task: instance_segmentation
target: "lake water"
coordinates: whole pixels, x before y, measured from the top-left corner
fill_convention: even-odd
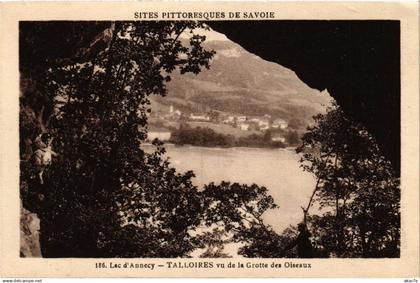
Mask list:
[[[194,184],[200,187],[212,181],[218,184],[221,180],[250,184],[254,183],[267,187],[275,202],[281,208],[265,212],[264,221],[272,226],[279,234],[291,224],[295,225],[302,221],[303,216],[301,206],[306,206],[315,184],[315,178],[309,173],[303,171],[299,166],[299,157],[293,149],[271,149],[249,148],[213,148],[185,146],[164,145],[167,150],[166,156],[170,158],[171,165],[181,172],[192,170],[196,173]]]

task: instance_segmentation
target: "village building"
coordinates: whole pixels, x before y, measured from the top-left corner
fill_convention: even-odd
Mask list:
[[[274,120],[271,127],[273,128],[280,129],[286,129],[288,127],[288,123],[284,120],[280,118]]]
[[[191,113],[189,118],[192,120],[197,121],[210,121],[210,117],[208,115],[202,114],[195,114]]]
[[[248,119],[247,118],[246,116],[238,116],[237,115],[236,120],[238,123],[244,122]]]
[[[233,124],[235,119],[234,118],[236,117],[232,116],[227,116],[223,121],[223,123],[228,124]]]
[[[248,131],[250,127],[250,124],[248,123],[239,123],[238,126],[240,130],[244,131]]]
[[[147,134],[147,141],[152,141],[157,138],[158,139],[162,141],[166,141],[170,140],[171,136],[171,132],[169,130],[161,128],[150,128]]]
[[[250,122],[259,123],[260,119],[256,117],[252,118],[249,119]]]
[[[183,113],[179,110],[176,110],[171,113],[170,114],[170,118],[177,120],[181,118],[182,114]]]
[[[183,113],[179,110],[174,108],[173,105],[170,105],[169,110],[169,114],[165,115],[164,118],[173,119],[177,120],[181,118],[182,114]]]
[[[263,131],[267,130],[269,129],[270,123],[268,119],[261,119],[260,121],[259,119],[258,125],[260,130]]]
[[[280,134],[273,134],[271,137],[271,141],[276,142],[280,142],[284,143],[286,141],[285,137],[284,137]]]

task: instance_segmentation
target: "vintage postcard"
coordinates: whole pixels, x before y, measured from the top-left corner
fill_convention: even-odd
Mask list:
[[[1,126],[0,183],[0,277],[390,277],[417,278],[419,274],[419,25],[418,2],[397,2],[101,2],[80,3],[62,2],[2,3],[0,7],[1,51],[0,87]]]

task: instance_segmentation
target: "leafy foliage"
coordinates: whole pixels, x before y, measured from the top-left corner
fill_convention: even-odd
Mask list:
[[[266,131],[265,134],[249,134],[251,135],[235,138],[235,135],[218,133],[212,129],[205,127],[192,127],[188,124],[181,124],[179,129],[173,129],[170,141],[171,142],[178,145],[182,145],[186,144],[198,146],[219,147],[248,147],[271,148],[285,148],[287,144],[280,141],[271,141],[271,131]],[[292,131],[284,134],[286,137],[289,145],[296,145],[298,142],[298,137],[296,132]]]
[[[327,114],[315,116],[316,125],[309,129],[302,139],[302,144],[296,151],[302,154],[302,167],[316,176],[317,182],[315,189],[307,210],[316,203],[320,205],[320,210],[324,212],[323,216],[313,215],[309,221],[312,228],[315,244],[332,254],[341,257],[392,257],[399,256],[400,217],[399,206],[400,197],[399,182],[389,161],[385,159],[374,139],[365,129],[348,118],[338,106],[334,106]]]
[[[249,252],[258,240],[258,236],[254,231],[272,231],[271,227],[263,222],[262,215],[266,210],[278,208],[272,197],[268,193],[267,188],[259,186],[255,184],[249,185],[241,185],[237,183],[222,182],[218,185],[211,183],[205,186],[201,194],[205,207],[203,219],[205,226],[213,230],[217,237],[224,240],[224,243],[235,243],[243,245],[238,252],[244,256],[255,257],[259,257],[263,252],[261,254]],[[257,248],[264,248],[265,244]],[[217,250],[220,254],[223,249]]]
[[[24,204],[37,212],[41,220],[41,244],[43,256],[48,257],[188,257],[196,248],[218,247],[215,251],[210,250],[202,256],[225,256],[219,243],[224,243],[223,235],[233,236],[228,241],[241,241],[240,234],[253,225],[260,225],[262,212],[275,206],[266,188],[255,185],[248,186],[223,182],[219,186],[212,183],[200,190],[192,184],[193,172],[177,173],[163,156],[165,151],[162,143],[155,139],[156,150],[149,154],[140,147],[146,136],[150,108],[149,95],[166,96],[166,83],[171,80],[170,74],[174,72],[198,74],[203,67],[207,68],[214,52],[203,49],[202,44],[206,37],[194,33],[195,28],[205,28],[204,24],[193,22],[149,22],[121,22],[109,23],[109,27],[99,37],[95,37],[89,48],[65,53],[70,58],[54,61],[40,69],[42,80],[37,80],[34,88],[42,91],[42,96],[47,98],[41,104],[48,104],[50,116],[41,119],[31,116],[31,103],[23,99],[21,103],[21,132],[25,134],[24,140],[33,140],[36,135],[47,130],[54,137],[53,149],[59,155],[45,171],[43,186],[34,173],[34,164],[22,157],[21,176],[21,191]],[[25,33],[21,37],[29,37],[22,50],[29,50],[28,46],[40,40]],[[205,229],[219,235],[219,241],[212,241]],[[183,32],[189,32],[190,39],[187,45],[180,37]],[[29,29],[41,33],[43,23],[33,23],[36,27]],[[78,42],[77,33],[71,33],[70,42]],[[21,148],[31,147],[22,142]],[[219,232],[213,229],[219,226]]]
[[[148,95],[166,95],[165,82],[170,80],[169,74],[176,69],[182,73],[189,72],[198,73],[202,66],[209,68],[209,60],[215,52],[205,50],[200,46],[205,37],[192,34],[188,47],[181,44],[179,36],[183,32],[203,25],[192,22],[117,22],[112,24],[112,32],[104,39],[107,45],[93,56],[75,57],[50,66],[45,73],[44,95],[54,102],[54,111],[48,130],[55,137],[53,146],[59,157],[48,170],[46,185],[42,186],[36,183],[36,178],[27,178],[31,191],[43,192],[44,200],[38,212],[41,218],[43,256],[164,256],[168,257],[184,255],[192,249],[186,231],[198,221],[195,217],[200,206],[195,188],[191,182],[192,173],[177,174],[162,157],[164,149],[157,143],[158,150],[149,155],[139,147],[147,132],[147,115],[150,111]],[[131,250],[127,246],[137,246],[141,242],[142,247]]]
[[[197,127],[193,128],[186,124],[181,124],[179,129],[175,129],[172,134],[170,142],[182,145],[187,144],[201,146],[216,146],[227,147],[235,145],[235,139],[233,135],[228,135],[220,134],[209,128],[201,127]]]

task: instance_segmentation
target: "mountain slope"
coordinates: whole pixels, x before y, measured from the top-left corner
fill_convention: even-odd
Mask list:
[[[248,52],[238,45],[230,41],[210,41],[205,44],[206,49],[213,49],[217,52],[211,62],[209,70],[204,70],[198,75],[188,74],[180,75],[174,72],[172,81],[168,84],[168,96],[164,98],[152,97],[154,111],[166,111],[170,104],[186,113],[201,111],[217,110],[228,113],[252,116],[260,116],[268,114],[275,118],[282,118],[289,122],[293,119],[298,119],[303,126],[310,123],[313,115],[323,111],[331,99],[329,95],[310,88],[299,79],[294,72],[277,64],[266,61]]]

